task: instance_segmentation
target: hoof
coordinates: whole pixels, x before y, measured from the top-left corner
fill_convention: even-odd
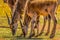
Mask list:
[[[38,36],[40,36],[44,33],[42,31]]]
[[[34,36],[36,34],[32,34],[28,37],[30,38]]]
[[[40,36],[38,35],[34,36],[36,37]]]
[[[43,32],[41,32],[41,33],[35,36],[36,37],[41,36]]]
[[[53,34],[54,35],[50,35],[50,38],[54,38],[55,35]]]
[[[47,36],[49,34],[47,33],[44,35]]]

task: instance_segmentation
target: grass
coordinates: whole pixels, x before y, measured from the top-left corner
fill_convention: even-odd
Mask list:
[[[16,35],[14,37],[12,36],[11,29],[10,28],[0,28],[0,40],[28,40],[29,39],[23,38],[23,37],[20,37],[21,33],[22,33],[20,25],[19,26],[17,30]],[[49,38],[50,34],[48,36],[45,36],[46,30],[47,29],[47,24],[45,28],[45,30],[44,32],[43,35],[39,36],[35,38],[33,37],[31,40],[35,40],[36,39],[37,40],[38,39],[38,40],[57,40],[57,39],[60,40],[60,31],[59,31],[60,29],[59,29],[60,27],[59,27],[60,26],[59,24],[60,24],[60,21],[58,20],[58,25],[56,31],[55,37],[52,39]],[[8,24],[7,24],[7,19],[5,19],[4,18],[0,20],[1,21],[3,22],[2,25],[4,25],[7,26]],[[40,20],[40,25],[42,25],[43,24],[43,19]],[[52,25],[53,23],[51,24]],[[40,26],[42,28],[42,27]],[[28,34],[28,35],[30,35]],[[3,19],[4,19],[4,20]],[[3,20],[3,21],[2,20]],[[6,24],[5,24],[6,23]],[[48,23],[47,23],[48,24]],[[30,32],[30,31],[29,31]],[[30,39],[29,40],[30,40]]]
[[[12,36],[11,31],[9,28],[0,28],[0,38],[6,40],[14,40],[12,39],[17,40],[21,40],[19,39],[24,40],[22,39],[29,40],[24,38],[19,37],[21,33],[21,30],[19,28],[17,31],[15,37]],[[51,40],[50,38],[48,37],[51,35],[45,36],[45,31],[42,36],[39,36],[35,38],[33,37],[31,40],[35,39],[34,40],[37,38],[39,39],[37,40],[41,39],[42,40]],[[57,40],[59,38],[60,40],[60,32],[57,30],[55,37],[52,39],[53,40],[54,39],[56,38]]]
[[[0,40],[28,40],[29,39],[23,38],[23,37],[20,37],[20,35],[21,35],[22,31],[21,31],[21,28],[20,25],[18,25],[18,28],[16,33],[14,37],[12,36],[11,29],[10,28],[0,28]],[[46,30],[47,29],[47,25],[49,24],[47,23],[46,27],[45,28],[43,35],[34,38],[34,37],[31,40],[39,39],[38,40],[57,40],[57,39],[60,40],[60,31],[59,30],[60,30],[60,19],[59,18],[60,16],[57,15],[57,21],[58,21],[57,29],[56,29],[56,34],[55,34],[55,37],[52,39],[49,38],[51,32],[49,34],[48,36],[45,36]],[[4,25],[3,26],[6,26],[6,27],[10,26],[8,25],[6,16],[0,17],[0,26]],[[43,17],[40,17],[40,24],[41,26],[40,26],[40,30],[42,28],[42,24],[43,24],[43,19],[42,19]],[[54,23],[52,22],[51,25]],[[52,26],[51,26],[51,29],[52,29]],[[29,35],[29,32],[31,32],[29,31],[28,34]],[[18,23],[19,24],[19,23]],[[51,30],[50,31],[51,31]],[[30,40],[30,39],[29,40]]]

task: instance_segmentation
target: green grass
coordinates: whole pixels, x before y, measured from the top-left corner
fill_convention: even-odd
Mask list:
[[[24,40],[22,39],[27,40],[29,40],[22,37],[20,37],[20,36],[22,32],[20,25],[19,25],[16,33],[14,37],[12,36],[11,29],[9,28],[0,28],[0,38],[1,38],[5,40],[21,40],[19,39]],[[49,39],[50,34],[47,36],[45,36],[46,31],[44,31],[43,35],[37,37],[35,38],[33,36],[31,40],[33,40],[34,39],[35,40],[36,38],[40,38],[37,40],[41,39],[39,40],[51,40],[50,38]],[[1,27],[2,25],[8,27],[8,25],[6,17],[2,17],[4,18],[0,18],[0,23],[3,23],[1,24],[0,25]],[[60,33],[58,29],[57,29],[55,37],[52,39],[53,40],[55,40],[55,38],[58,39],[60,38]],[[40,19],[40,25],[44,24],[43,23],[43,19],[41,17]],[[60,24],[60,20],[58,18],[58,24]],[[29,30],[29,32],[30,32],[30,31]],[[29,35],[29,34],[28,33],[28,35]]]
[[[4,39],[5,40],[14,40],[12,39],[17,40],[21,40],[19,39],[24,40],[22,39],[28,40],[28,39],[20,37],[19,37],[21,33],[21,29],[18,29],[15,36],[13,37],[10,29],[8,28],[0,28],[0,38]],[[42,40],[50,40],[49,36],[51,35],[45,36],[45,31],[42,36],[39,36],[35,38],[33,37],[32,39],[40,38]],[[53,38],[59,38],[60,36],[60,32],[57,31],[55,37]]]
[[[29,40],[22,37],[20,37],[21,34],[22,33],[20,25],[19,26],[15,35],[14,37],[12,36],[11,29],[10,28],[0,28],[0,38],[4,39],[4,40],[20,40],[20,39],[23,40],[24,39],[24,40]],[[51,40],[49,37],[50,36],[50,34],[48,36],[45,36],[46,31],[44,31],[43,35],[39,36],[35,38],[33,37],[31,40],[35,40],[36,38],[40,38],[38,40],[40,39],[40,40]],[[5,25],[6,27],[9,27],[7,26],[8,24],[7,24],[7,19],[5,18],[5,19],[4,18],[0,20],[1,21],[3,22],[1,26],[3,25]],[[52,40],[54,40],[55,37],[56,39],[60,37],[60,33],[59,30],[56,31],[56,35],[55,36]],[[43,24],[43,19],[40,19],[40,24]],[[60,24],[60,21],[58,20],[58,24]],[[2,20],[3,20],[3,21]],[[30,32],[30,31],[29,32]],[[29,34],[28,35],[29,35]]]

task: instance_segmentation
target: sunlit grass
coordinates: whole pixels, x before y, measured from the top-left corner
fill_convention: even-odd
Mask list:
[[[21,29],[18,29],[15,35],[15,37],[13,37],[10,29],[8,28],[0,28],[0,38],[3,38],[5,40],[10,40],[15,39],[15,40],[20,39],[22,38],[18,36],[20,36],[22,32],[21,33]],[[46,31],[45,33],[44,31],[43,35],[36,37],[35,36],[35,40],[36,38],[40,38],[42,40],[50,40],[49,35],[50,37],[50,33],[48,36],[45,36]],[[59,38],[60,36],[60,32],[57,31],[55,37],[53,38]],[[22,39],[24,39],[23,37]],[[3,29],[3,30],[2,31],[2,29]],[[34,37],[33,36],[33,38],[34,38]]]

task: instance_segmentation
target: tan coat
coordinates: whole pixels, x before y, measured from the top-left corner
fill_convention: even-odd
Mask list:
[[[33,3],[40,3],[51,2],[52,1],[53,2],[57,2],[59,0],[34,0],[30,2]]]

